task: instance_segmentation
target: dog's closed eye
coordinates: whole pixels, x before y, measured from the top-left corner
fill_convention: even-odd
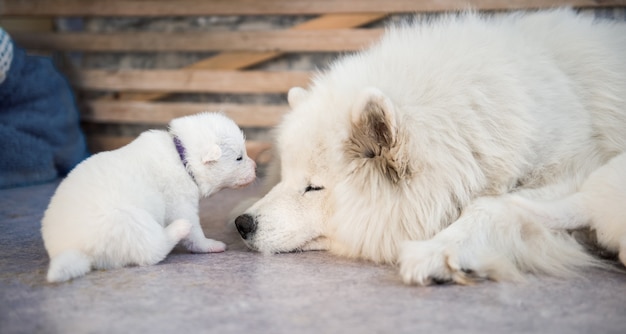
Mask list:
[[[244,156],[240,156],[236,159],[238,161],[242,161],[243,157]]]
[[[321,186],[308,185],[305,189],[305,193],[307,192],[323,190],[325,188]]]

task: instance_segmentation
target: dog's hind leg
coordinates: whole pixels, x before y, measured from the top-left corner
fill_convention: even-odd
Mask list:
[[[517,195],[511,195],[509,199],[511,203],[526,211],[527,217],[550,228],[557,229],[574,229],[588,227],[591,223],[591,216],[585,201],[584,194],[579,193],[575,193],[560,200],[553,200],[549,201],[541,200],[536,200]]]
[[[135,261],[134,262],[139,265],[152,265],[161,262],[172,250],[178,243],[189,235],[192,227],[189,221],[182,219],[174,221],[164,228],[155,222],[150,225],[150,236],[146,235],[148,238],[141,238],[141,248],[136,248],[137,252],[134,252]]]
[[[91,261],[85,254],[77,250],[66,250],[51,258],[47,276],[48,282],[63,282],[84,275],[91,270]]]
[[[542,200],[530,199],[527,193],[511,195],[510,199],[512,203],[524,210],[526,217],[551,228],[560,229],[574,229],[584,227],[591,227],[596,233],[598,244],[610,250],[620,253],[620,261],[626,264],[626,210],[624,206],[626,202],[626,177],[624,173],[626,166],[626,153],[622,153],[611,160],[606,164],[590,174],[578,191],[561,199],[553,200]]]
[[[93,255],[94,267],[104,269],[122,267],[128,265],[153,265],[163,260],[180,241],[189,235],[191,228],[190,222],[184,219],[174,221],[164,228],[161,224],[154,219],[148,212],[138,208],[125,208],[111,215],[108,219],[116,219],[114,224],[104,232],[103,243],[107,242],[111,245],[102,245]]]

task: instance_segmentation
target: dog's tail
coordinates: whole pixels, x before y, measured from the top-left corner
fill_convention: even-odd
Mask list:
[[[79,277],[84,275],[91,270],[91,261],[85,254],[77,250],[66,250],[51,258],[49,269],[47,275],[47,280],[50,282],[61,282],[69,280],[73,278]]]

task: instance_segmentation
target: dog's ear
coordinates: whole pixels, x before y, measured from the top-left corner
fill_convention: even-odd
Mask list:
[[[288,101],[289,105],[292,109],[296,107],[307,95],[308,94],[306,90],[300,87],[292,87],[288,92]]]
[[[357,99],[351,112],[351,133],[346,145],[348,155],[366,165],[375,167],[381,173],[385,175],[393,182],[397,182],[409,174],[408,156],[404,151],[404,146],[399,144],[398,137],[397,114],[392,101],[382,92],[375,88],[366,88]]]
[[[382,147],[390,148],[395,144],[397,133],[396,117],[394,106],[386,95],[376,88],[367,88],[361,94],[353,108],[351,115],[353,128],[359,131],[363,138]]]
[[[212,144],[203,155],[202,158],[202,163],[205,164],[219,160],[222,154],[222,150],[220,148],[217,144]]]

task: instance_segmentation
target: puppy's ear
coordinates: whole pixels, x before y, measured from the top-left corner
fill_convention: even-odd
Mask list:
[[[202,163],[205,164],[219,160],[222,154],[222,151],[218,145],[214,144],[207,149],[207,150],[202,157]]]
[[[300,104],[300,103],[307,95],[308,94],[306,90],[300,87],[292,87],[288,92],[288,102],[290,107],[293,108]]]
[[[396,182],[409,174],[407,155],[398,140],[397,114],[394,106],[390,99],[382,92],[375,88],[367,88],[359,95],[351,112],[351,133],[346,145],[348,155],[359,161],[365,166],[373,167],[380,173],[388,177],[391,181]]]

